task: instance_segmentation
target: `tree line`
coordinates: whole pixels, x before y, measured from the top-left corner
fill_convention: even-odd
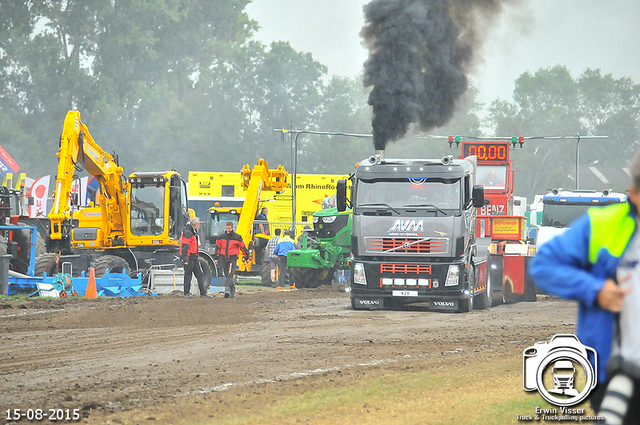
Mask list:
[[[259,23],[249,18],[245,9],[250,0],[149,0],[142,2],[131,0],[32,0],[28,2],[0,2],[0,46],[0,128],[4,136],[1,144],[30,176],[55,174],[59,136],[66,111],[77,108],[96,141],[107,151],[116,151],[127,172],[175,168],[185,175],[190,170],[235,171],[263,156],[273,166],[291,167],[290,139],[281,137],[274,129],[289,128],[371,134],[371,113],[361,76],[327,78],[327,68],[308,53],[295,51],[286,40],[265,45],[253,39]],[[471,86],[458,105],[456,116],[443,128],[433,129],[429,134],[492,135],[607,135],[606,142],[582,144],[580,154],[584,163],[621,164],[629,160],[640,139],[639,105],[640,87],[629,78],[616,79],[589,68],[575,79],[563,65],[524,73],[516,80],[512,100],[495,100],[489,105],[477,104],[477,90]],[[572,187],[573,142],[533,141],[513,155],[517,172],[516,191],[528,197],[552,187]],[[356,162],[373,153],[373,143],[367,139],[300,135],[298,149],[298,173],[349,173]],[[413,128],[404,139],[388,144],[388,157],[431,157],[456,152],[442,142],[420,138],[421,130]]]

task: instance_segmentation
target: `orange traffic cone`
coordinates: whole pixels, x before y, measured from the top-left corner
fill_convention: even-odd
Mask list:
[[[96,284],[95,271],[93,267],[91,267],[90,270],[88,282],[86,291],[85,298],[90,298],[94,299],[97,298],[97,289]]]

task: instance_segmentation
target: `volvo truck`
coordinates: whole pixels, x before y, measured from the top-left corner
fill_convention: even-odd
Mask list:
[[[386,159],[383,150],[357,164],[349,186],[347,179],[337,182],[337,207],[340,212],[352,207],[352,226],[350,267],[351,305],[353,309],[403,308],[404,304],[417,302],[428,303],[429,309],[469,312],[475,307],[489,308],[491,295],[487,290],[486,248],[478,251],[475,232],[477,208],[484,206],[484,187],[476,184],[477,156],[469,156],[459,160],[447,155],[441,159]]]

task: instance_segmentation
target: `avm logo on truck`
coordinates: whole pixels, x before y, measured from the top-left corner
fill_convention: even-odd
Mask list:
[[[424,231],[424,224],[423,220],[419,220],[411,219],[409,220],[397,219],[391,227],[388,232],[420,232]]]

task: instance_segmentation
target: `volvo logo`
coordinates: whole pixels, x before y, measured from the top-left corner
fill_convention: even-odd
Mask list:
[[[408,220],[401,219],[397,219],[394,223],[389,230],[389,232],[420,232],[424,231],[424,225],[423,220],[407,219]]]
[[[455,306],[454,302],[450,301],[434,301],[433,305],[434,304],[436,306],[450,307],[454,307]]]
[[[411,243],[407,242],[403,242],[402,247],[405,249],[409,249],[411,245]]]

